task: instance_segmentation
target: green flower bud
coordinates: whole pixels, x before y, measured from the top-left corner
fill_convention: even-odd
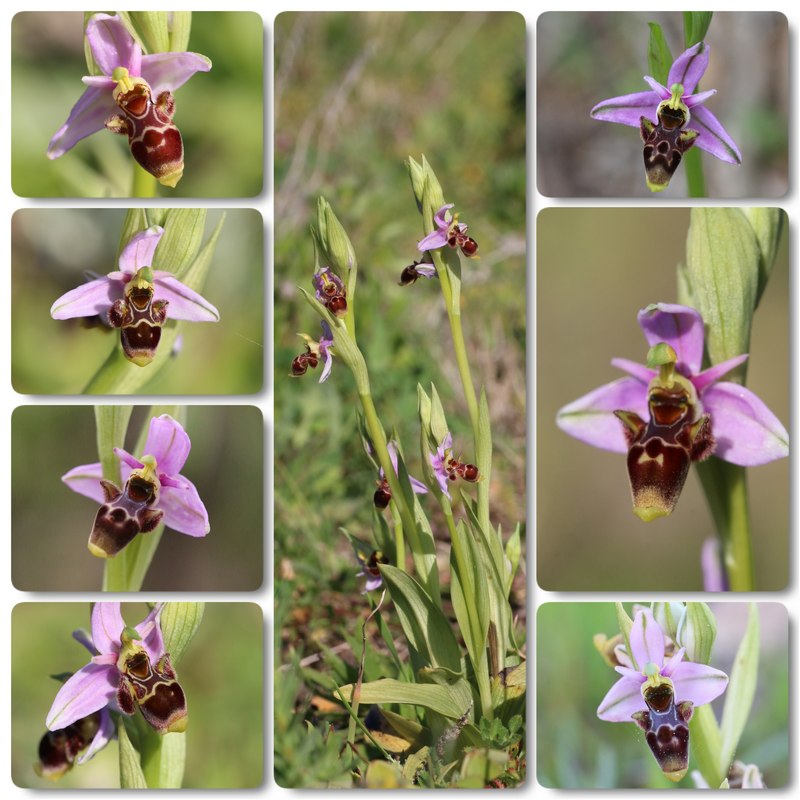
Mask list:
[[[321,266],[327,266],[340,276],[346,276],[345,280],[348,296],[352,298],[357,268],[356,256],[352,245],[344,229],[329,204],[324,198],[318,198],[316,227],[312,226],[311,230]]]
[[[630,632],[632,628],[633,621],[626,611],[621,602],[615,604],[619,628],[625,643],[626,651],[630,656],[635,668],[639,668],[631,651],[630,642]]]
[[[687,277],[695,305],[706,325],[706,348],[712,365],[749,352],[751,326],[758,291],[761,251],[753,228],[743,212],[734,208],[694,208],[692,212],[687,244]],[[745,370],[743,365],[731,373],[732,379],[743,381]]]
[[[757,305],[765,289],[775,263],[786,214],[780,208],[762,208],[744,208],[742,211],[750,223],[755,234],[760,249],[759,272],[759,279],[756,303]]]
[[[675,642],[679,625],[685,610],[684,604],[679,602],[657,602],[653,604],[653,613],[654,617],[666,635]]]
[[[425,183],[425,174],[422,166],[411,157],[409,157],[406,163],[414,195],[418,210],[422,213],[423,194]]]
[[[680,647],[686,647],[686,655],[689,660],[695,663],[709,664],[717,629],[715,617],[707,604],[700,602],[689,602],[678,627],[676,640]]]
[[[142,11],[140,12],[129,12],[122,18],[126,17],[132,34],[144,45],[146,52],[151,54],[155,53],[166,52],[170,51],[170,38],[168,20],[168,15],[166,11]]]

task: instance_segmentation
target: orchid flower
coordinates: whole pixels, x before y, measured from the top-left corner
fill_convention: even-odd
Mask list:
[[[695,308],[658,302],[640,311],[637,319],[651,348],[647,366],[617,357],[610,362],[630,376],[604,385],[562,408],[557,415],[557,426],[572,436],[595,447],[626,454],[635,514],[646,521],[672,513],[692,462],[714,455],[728,462],[742,466],[760,465],[788,455],[788,433],[774,414],[751,390],[737,384],[719,380],[749,357],[745,353],[700,371],[704,348],[703,320]]]
[[[458,214],[452,215],[448,213],[454,204],[444,204],[434,215],[435,230],[430,233],[417,243],[417,247],[420,252],[424,252],[448,246],[452,248],[459,247],[466,258],[477,258],[478,245],[475,240],[466,235],[469,226],[458,222]],[[424,275],[426,273],[417,266],[417,271]]]
[[[58,692],[48,713],[46,723],[49,730],[63,729],[98,710],[106,709],[132,716],[138,706],[145,720],[160,734],[185,731],[188,723],[186,700],[165,650],[159,620],[161,605],[156,606],[136,628],[127,627],[121,615],[119,603],[99,602],[93,606],[91,618],[91,638],[82,630],[73,632],[73,637],[93,654],[89,662],[68,679]],[[99,732],[84,757],[88,758],[107,743],[113,730],[113,722],[103,738]]]
[[[139,164],[165,185],[174,187],[183,174],[183,148],[180,134],[171,121],[174,110],[173,92],[189,80],[196,72],[209,72],[212,63],[204,55],[188,52],[171,52],[143,55],[140,46],[129,33],[118,15],[94,14],[86,26],[86,38],[94,60],[102,74],[82,78],[87,88],[72,109],[66,122],[54,135],[48,147],[47,155],[51,160],[60,157],[82,139],[106,127],[116,132],[127,134],[132,154]]]
[[[344,317],[347,312],[346,288],[340,278],[327,266],[317,270],[312,278],[312,285],[314,286],[316,299],[327,308],[335,317]]]
[[[634,722],[644,731],[649,746],[665,775],[671,780],[678,781],[686,774],[688,767],[689,722],[695,707],[709,703],[725,691],[729,677],[723,672],[707,665],[684,661],[685,647],[668,656],[665,636],[649,609],[640,609],[636,614],[629,635],[630,649],[617,648],[620,665],[614,668],[622,677],[613,685],[599,705],[596,715],[602,720],[612,722]]]
[[[653,191],[660,191],[666,188],[684,153],[693,145],[728,163],[739,165],[742,159],[737,145],[715,116],[703,105],[717,90],[710,90],[696,93],[696,89],[708,66],[710,47],[702,41],[678,56],[668,72],[668,89],[650,76],[644,77],[651,90],[612,98],[599,102],[591,111],[592,118],[639,128],[644,147],[644,158],[648,187]]]
[[[119,270],[70,290],[55,301],[50,310],[51,318],[59,320],[80,317],[98,316],[112,327],[120,329],[123,351],[127,359],[140,366],[144,366],[152,361],[161,336],[161,328],[168,317],[176,320],[215,322],[219,320],[219,312],[211,303],[167,272],[151,268],[155,251],[164,232],[160,226],[153,226],[134,235],[122,251],[119,258]]]
[[[41,738],[38,748],[39,761],[34,765],[34,770],[39,776],[52,781],[57,781],[76,765],[81,765],[90,759],[112,739],[116,732],[113,720],[107,708],[103,707],[81,718],[64,727],[49,731]]]
[[[151,531],[161,522],[172,530],[194,537],[204,537],[210,530],[207,511],[193,483],[180,473],[192,448],[189,436],[177,421],[165,414],[151,419],[143,456],[140,460],[121,448],[113,448],[120,462],[123,490],[104,478],[100,462],[74,467],[62,477],[62,481],[72,490],[102,504],[96,515],[88,546],[93,555],[104,558],[113,557],[139,534]]]
[[[374,505],[379,508],[387,508],[391,499],[391,490],[383,468],[379,467],[379,479],[377,483],[378,488],[374,494]],[[397,444],[393,441],[389,441],[387,445],[387,450],[395,475],[399,476]],[[428,493],[427,487],[420,481],[409,475],[409,479],[413,492],[419,494],[424,494]]]
[[[298,334],[306,343],[306,352],[294,358],[292,362],[292,377],[299,377],[305,374],[309,367],[316,368],[321,357],[324,361],[324,367],[318,383],[325,382],[330,375],[333,363],[333,356],[332,349],[334,342],[333,334],[327,321],[321,319],[321,325],[323,333],[319,340],[315,340],[307,334]]]
[[[407,266],[402,270],[399,282],[400,286],[407,286],[415,283],[421,276],[429,279],[436,276],[436,270],[433,264],[427,262],[414,260],[413,263]]]
[[[449,484],[459,478],[474,483],[480,480],[478,469],[475,465],[464,463],[452,455],[452,436],[449,431],[437,448],[436,453],[429,454],[429,459],[436,479],[443,494],[450,500]]]

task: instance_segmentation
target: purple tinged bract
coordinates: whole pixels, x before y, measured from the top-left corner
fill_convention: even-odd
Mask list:
[[[716,443],[715,456],[739,466],[756,466],[787,456],[789,452],[788,433],[776,416],[752,391],[736,383],[719,381],[722,377],[747,359],[747,354],[740,355],[701,371],[704,340],[703,319],[695,309],[682,305],[659,303],[640,310],[638,320],[649,346],[665,343],[671,346],[677,355],[676,371],[691,382],[697,393],[702,411],[709,415],[712,434]],[[633,412],[644,419],[648,418],[648,385],[658,374],[658,370],[621,358],[613,358],[610,363],[630,376],[604,385],[563,407],[557,414],[557,425],[568,434],[590,445],[622,454],[629,452],[623,425],[614,413],[618,410]]]
[[[679,87],[675,101],[680,103],[688,110],[687,129],[698,131],[695,146],[728,163],[739,165],[743,159],[738,147],[726,130],[704,103],[716,93],[715,89],[694,93],[709,64],[710,47],[704,42],[699,42],[676,58],[670,69],[666,88],[650,76],[643,76],[651,90],[606,99],[598,104],[590,111],[593,118],[639,128],[643,117],[653,123],[657,121],[657,114],[660,104],[673,98],[673,87]]]
[[[143,457],[155,459],[157,476],[160,483],[160,491],[157,504],[154,508],[163,511],[163,524],[172,530],[194,537],[203,537],[209,533],[210,529],[207,511],[193,483],[180,473],[191,451],[191,442],[188,435],[180,424],[167,414],[151,419]],[[72,490],[102,505],[106,500],[101,482],[103,477],[101,464],[97,462],[73,468],[62,477],[62,481]],[[123,483],[127,480],[133,470],[141,470],[145,463],[120,448],[114,448],[114,452],[121,460],[121,472]]]
[[[116,301],[124,298],[126,285],[134,278],[140,269],[151,266],[156,248],[165,230],[159,226],[152,226],[134,235],[122,251],[119,258],[119,270],[70,290],[55,301],[50,310],[51,318],[59,320],[80,317],[99,316],[108,325],[108,313]],[[167,315],[170,319],[198,322],[215,322],[219,320],[219,311],[202,296],[182,283],[169,272],[152,270],[155,299],[168,302]]]
[[[211,70],[211,60],[200,54],[189,52],[168,52],[143,55],[141,48],[125,27],[119,16],[99,13],[92,16],[86,27],[86,39],[102,75],[82,77],[86,89],[72,109],[66,122],[55,134],[49,144],[47,152],[48,159],[55,159],[63,155],[82,139],[103,129],[107,119],[119,110],[112,94],[118,82],[111,77],[115,70],[122,67],[132,77],[145,79],[155,97],[164,91],[175,91],[197,73]]]
[[[614,668],[622,677],[613,685],[599,705],[597,715],[601,720],[613,722],[633,722],[632,715],[638,712],[646,712],[648,708],[643,696],[644,687],[666,679],[673,686],[675,703],[691,702],[695,707],[709,703],[725,691],[729,678],[724,672],[703,664],[684,661],[685,648],[681,648],[667,659],[666,654],[666,641],[663,631],[654,618],[650,609],[642,609],[637,612],[629,635],[630,653],[626,653],[624,649],[616,651],[621,665]]]

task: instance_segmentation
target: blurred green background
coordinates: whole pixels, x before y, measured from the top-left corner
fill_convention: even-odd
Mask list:
[[[548,590],[701,590],[700,546],[715,530],[698,478],[690,473],[676,509],[670,516],[646,524],[633,515],[625,461],[621,455],[597,449],[574,439],[556,427],[555,418],[559,408],[623,374],[609,364],[613,356],[644,363],[648,348],[636,318],[638,311],[653,302],[677,302],[676,265],[685,259],[689,209],[547,209],[537,218],[537,541],[539,585]],[[786,225],[773,274],[755,314],[747,372],[747,384],[787,426],[789,422],[789,280]],[[757,589],[783,590],[788,580],[789,494],[789,459],[784,459],[747,470]]]
[[[539,585],[548,590],[701,590],[700,551],[703,540],[714,535],[714,526],[696,475],[689,476],[675,511],[668,517],[645,524],[633,515],[624,457],[575,440],[556,427],[555,417],[559,408],[623,374],[609,364],[612,357],[622,357],[644,364],[648,348],[636,318],[638,311],[653,302],[677,302],[676,265],[685,259],[689,209],[547,209],[537,218],[537,536]],[[789,314],[788,225],[784,233],[773,274],[755,314],[747,372],[747,384],[787,426],[789,422]],[[757,589],[782,590],[788,582],[789,459],[784,459],[747,470]]]
[[[276,218],[275,275],[275,504],[276,568],[284,558],[292,567],[296,590],[313,603],[321,580],[353,592],[357,565],[339,526],[368,539],[376,476],[364,455],[356,427],[356,391],[349,372],[335,360],[330,380],[318,386],[319,369],[297,380],[289,376],[291,360],[305,349],[296,332],[320,336],[320,322],[296,287],[310,288],[315,262],[309,229],[320,193],[328,199],[351,238],[360,264],[356,308],[360,343],[370,370],[372,393],[385,427],[398,430],[412,474],[419,474],[416,383],[436,382],[453,431],[456,449],[472,459],[468,421],[439,287],[425,278],[408,287],[397,286],[401,270],[419,255],[415,245],[424,233],[403,161],[424,152],[442,183],[446,200],[454,203],[480,247],[480,260],[463,261],[463,321],[474,381],[487,387],[493,425],[495,462],[491,488],[493,516],[507,534],[525,515],[525,33],[523,16],[509,13],[309,13],[283,13],[275,21]],[[325,612],[308,623],[316,628],[331,626]]]
[[[603,722],[596,717],[597,706],[619,676],[602,660],[591,639],[598,632],[610,637],[619,632],[614,603],[546,603],[537,612],[537,778],[544,786],[560,788],[693,788],[690,774],[677,785],[664,778],[639,729],[633,724]],[[785,786],[789,777],[788,696],[788,614],[780,603],[758,603],[760,630],[760,658],[756,694],[735,758],[759,766],[769,789]],[[730,674],[735,654],[748,623],[748,603],[711,603],[718,629],[710,665]],[[725,696],[713,703],[719,720]],[[696,768],[696,755],[690,752],[690,771]]]
[[[53,321],[48,310],[59,296],[86,281],[88,272],[103,276],[117,269],[117,255],[126,209],[21,209],[12,217],[12,383],[17,392],[32,394],[80,394],[114,348],[119,346],[119,332],[100,324],[88,330],[80,319]],[[202,294],[220,310],[219,323],[183,323],[183,348],[169,366],[160,370],[142,391],[148,394],[246,394],[260,391],[263,384],[264,280],[263,257],[263,221],[257,210],[228,209]],[[224,212],[209,209],[203,242],[207,241]]]
[[[649,90],[642,77],[650,73],[648,62],[649,21],[661,24],[674,59],[684,51],[682,12],[619,12],[577,13],[547,12],[537,20],[537,176],[539,192],[548,196],[654,197],[645,184],[641,139],[636,128],[590,119],[592,106],[608,98]],[[702,153],[708,197],[781,197],[788,191],[789,121],[789,44],[787,19],[783,14],[770,12],[715,12],[706,39],[711,48],[709,67],[702,80],[701,90],[716,89],[718,93],[706,102],[706,107],[717,117],[741,149],[742,165],[734,166]],[[685,170],[680,166],[664,198],[687,197]]]
[[[130,197],[134,163],[125,138],[103,130],[84,139],[58,160],[46,159],[47,143],[65,121],[84,89],[81,79],[86,73],[82,12],[20,12],[12,19],[12,188],[17,195],[40,197]],[[250,197],[261,193],[263,185],[263,67],[263,20],[254,12],[194,12],[188,50],[206,55],[212,62],[211,72],[199,73],[176,91],[176,122],[184,141],[185,173],[175,189],[158,187],[162,197]]]
[[[182,473],[195,484],[208,512],[211,530],[207,537],[195,538],[165,529],[142,588],[175,591],[254,591],[263,584],[263,418],[258,408],[247,406],[189,406],[185,426],[193,445]],[[59,478],[73,467],[98,461],[93,407],[86,406],[18,406],[12,418],[12,581],[17,589],[29,591],[100,591],[104,561],[92,556],[85,547],[99,505],[67,488]],[[125,447],[131,453],[143,424],[149,427],[149,408],[137,406],[131,419]]]
[[[206,603],[203,621],[181,660],[174,666],[186,695],[190,721],[187,733],[187,757],[183,788],[253,788],[262,785],[264,741],[263,696],[263,621],[260,607],[252,603]],[[37,758],[37,746],[45,731],[45,719],[59,686],[49,675],[75,671],[88,663],[89,652],[70,637],[73,630],[80,628],[90,630],[90,603],[21,603],[13,609],[11,639],[11,774],[15,785],[40,789],[56,787],[67,789],[115,788],[119,786],[118,746],[115,740],[85,765],[77,766],[56,784],[36,776],[32,767]],[[127,624],[137,625],[149,613],[145,603],[123,603],[121,612]]]

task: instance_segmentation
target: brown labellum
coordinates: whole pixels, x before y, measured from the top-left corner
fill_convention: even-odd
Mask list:
[[[387,508],[391,500],[392,495],[388,480],[384,479],[376,482],[378,487],[373,496],[374,505],[378,508],[383,509]]]
[[[97,512],[88,545],[90,551],[98,557],[109,558],[114,556],[132,541],[137,534],[150,532],[157,526],[163,516],[163,511],[153,508],[158,499],[159,488],[157,484],[135,471],[131,473],[122,491],[110,481],[100,480],[106,500]]]
[[[39,762],[33,767],[39,776],[53,781],[57,780],[73,767],[76,759],[82,750],[90,744],[99,729],[101,712],[97,711],[77,721],[65,728],[47,732],[39,742],[38,751]]]
[[[129,147],[134,158],[141,167],[158,179],[161,184],[173,188],[182,177],[184,167],[182,138],[178,129],[173,122],[175,102],[171,92],[163,91],[153,100],[151,88],[142,78],[135,78],[129,91],[115,91],[115,100],[122,113],[113,115],[106,120],[105,127],[118,134],[128,136]]]
[[[654,191],[660,191],[666,188],[685,154],[694,144],[699,132],[692,130],[683,130],[682,127],[685,122],[685,116],[680,109],[663,108],[658,115],[658,123],[654,124],[643,116],[640,121],[640,134],[644,145],[643,156],[648,186]]]
[[[628,444],[627,464],[635,514],[645,521],[668,515],[674,510],[689,471],[691,462],[706,459],[713,451],[715,444],[711,431],[710,417],[704,414],[695,418],[696,408],[690,401],[688,391],[676,382],[671,388],[655,387],[649,391],[650,420],[646,422],[633,412],[615,411],[616,416],[623,422]]]
[[[121,669],[122,676],[117,692],[117,701],[120,708],[125,714],[132,715],[137,705],[144,718],[153,729],[160,734],[185,731],[188,724],[188,713],[185,695],[170,661],[169,654],[164,654],[154,666],[144,649],[137,649],[126,657]]]
[[[145,366],[154,359],[161,336],[161,330],[167,318],[167,300],[154,300],[155,287],[153,283],[140,276],[141,272],[126,285],[124,298],[116,300],[108,312],[108,320],[111,327],[120,329],[121,345],[126,358],[138,366]]]
[[[642,694],[648,709],[634,714],[633,718],[637,725],[644,731],[646,740],[664,775],[671,780],[676,782],[682,779],[688,770],[689,756],[689,721],[693,713],[693,704],[687,701],[675,704],[673,687],[668,682],[654,686],[647,687]]]

